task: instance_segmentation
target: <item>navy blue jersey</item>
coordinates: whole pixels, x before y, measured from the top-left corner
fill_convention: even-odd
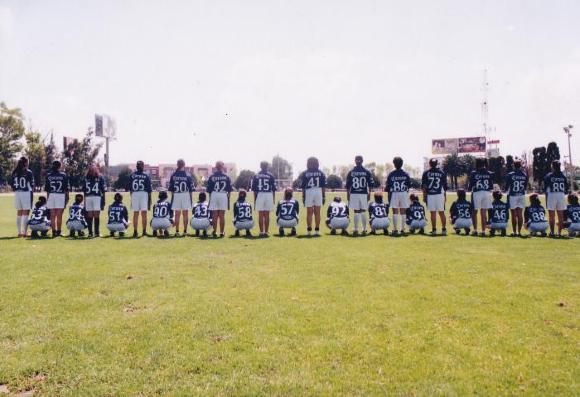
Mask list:
[[[506,223],[509,219],[509,204],[506,203],[500,200],[494,200],[492,204],[492,208],[488,210],[488,221],[491,223]]]
[[[385,191],[392,193],[395,192],[408,192],[410,187],[411,179],[408,173],[401,169],[397,169],[390,172],[387,178],[386,182]]]
[[[568,181],[564,174],[560,171],[556,172],[551,172],[546,175],[544,179],[544,187],[546,193],[557,193],[555,192],[567,193],[569,188]]]
[[[84,194],[87,196],[103,196],[105,193],[105,179],[101,176],[87,176],[84,181]]]
[[[39,206],[41,207],[35,207],[32,211],[31,216],[29,220],[29,225],[34,225],[43,224],[47,222],[49,220],[50,214],[49,210],[44,206]]]
[[[410,203],[410,205],[406,211],[406,220],[407,224],[409,224],[413,221],[421,220],[425,220],[425,211],[423,205],[422,205],[417,201]]]
[[[370,220],[381,218],[386,218],[388,217],[389,209],[389,205],[385,203],[370,202],[368,210],[370,215]]]
[[[573,223],[576,223],[580,222],[580,205],[568,205],[566,211],[565,218],[569,221]]]
[[[291,220],[298,219],[299,211],[299,203],[294,198],[289,200],[280,200],[277,205],[276,214],[278,220],[282,219],[283,220]]]
[[[128,223],[128,212],[126,207],[121,203],[114,202],[109,206],[108,211],[108,224],[124,224]]]
[[[252,179],[251,184],[251,190],[256,193],[265,192],[269,193],[277,190],[274,176],[268,172],[259,171]]]
[[[471,219],[473,211],[473,204],[466,200],[457,200],[451,205],[450,211],[452,222],[454,222],[458,219]]]
[[[244,221],[252,221],[252,206],[248,202],[244,201],[236,201],[234,204],[233,211],[234,219],[234,223]]]
[[[423,173],[422,178],[422,188],[425,189],[428,195],[435,195],[440,194],[447,190],[447,177],[445,172],[439,168],[431,168]]]
[[[79,221],[86,225],[86,219],[85,221],[86,213],[85,209],[83,205],[84,204],[79,204],[73,203],[69,208],[69,221]]]
[[[50,194],[51,193],[67,193],[70,189],[69,180],[66,174],[57,170],[56,172],[52,171],[46,176],[45,191]]]
[[[493,187],[493,173],[484,168],[483,170],[475,170],[471,172],[469,179],[468,190],[472,192],[485,191],[492,191]]]
[[[165,201],[158,201],[153,207],[153,218],[162,218],[173,219],[173,211],[169,202]]]
[[[324,173],[319,170],[310,171],[312,170],[306,170],[300,175],[301,185],[302,190],[313,188],[326,188],[326,177]]]
[[[209,207],[206,201],[202,202],[199,202],[193,205],[193,218],[198,219],[211,219],[211,212],[209,211]]]
[[[351,194],[369,194],[371,189],[374,187],[374,180],[370,171],[362,166],[356,166],[347,174],[346,181],[346,187],[347,191]]]
[[[348,218],[349,216],[349,209],[347,205],[343,202],[336,202],[334,201],[329,204],[327,211],[327,219],[330,220],[334,218]]]
[[[183,170],[176,170],[170,178],[169,187],[169,191],[176,193],[193,192],[194,188],[194,184],[193,179],[188,173]]]
[[[542,222],[546,221],[545,216],[545,210],[543,206],[541,205],[529,205],[531,206],[525,208],[524,215],[524,219],[526,223],[530,223],[531,222],[533,223]]]
[[[507,174],[505,178],[505,189],[509,196],[520,196],[525,195],[528,182],[528,177],[526,173],[521,170],[515,170]]]
[[[144,192],[151,193],[152,191],[150,175],[140,171],[136,171],[130,175],[130,193],[137,192]]]
[[[33,174],[31,170],[27,169],[23,173],[19,174],[15,172],[12,173],[11,178],[11,186],[13,191],[22,192],[34,192],[35,183]]]
[[[206,189],[208,193],[217,192],[231,192],[232,190],[230,177],[220,171],[216,171],[208,178],[207,185],[207,189]]]

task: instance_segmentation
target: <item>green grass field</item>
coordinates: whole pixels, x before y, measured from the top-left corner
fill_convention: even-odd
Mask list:
[[[477,238],[451,235],[445,238],[368,236],[359,238],[323,235],[319,238],[291,238],[202,240],[193,238],[154,239],[28,240],[11,238],[16,232],[11,196],[1,196],[0,209],[0,389],[16,395],[25,390],[41,396],[338,395],[398,395],[402,396],[525,395],[547,396],[580,394],[580,239],[551,239]],[[302,220],[299,233],[306,228]]]

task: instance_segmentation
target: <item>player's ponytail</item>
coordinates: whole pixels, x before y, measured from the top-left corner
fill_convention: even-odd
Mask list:
[[[375,192],[374,194],[374,198],[375,202],[380,203],[378,204],[383,203],[383,197],[382,193],[378,192]]]
[[[458,200],[465,200],[466,198],[466,191],[464,189],[461,189],[457,190],[457,196]]]
[[[537,206],[541,204],[539,198],[538,194],[536,193],[534,193],[530,195],[530,201],[531,205]]]
[[[287,187],[284,192],[284,196],[285,200],[289,200],[292,199],[293,194],[293,190],[291,187]]]
[[[16,167],[13,172],[15,175],[22,176],[28,167],[29,162],[27,158],[23,156],[18,161]]]

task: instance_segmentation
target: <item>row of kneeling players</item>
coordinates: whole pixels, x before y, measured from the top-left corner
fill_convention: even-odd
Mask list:
[[[280,236],[295,236],[299,218],[300,205],[293,195],[293,189],[287,188],[284,192],[284,198],[277,203],[276,212],[277,224]],[[176,225],[173,208],[166,191],[161,191],[158,196],[158,200],[153,206],[151,225],[153,236],[165,237],[170,235],[170,230]],[[194,232],[195,236],[208,237],[210,230],[213,237],[218,237],[206,193],[201,192],[192,208],[192,214],[189,224]],[[456,233],[464,232],[469,235],[473,226],[472,216],[474,212],[472,202],[467,200],[465,190],[459,190],[450,210],[450,220]],[[330,230],[331,235],[338,234],[347,235],[350,224],[350,208],[339,196],[335,196],[327,209],[326,224]],[[243,231],[247,237],[252,235],[251,231],[254,227],[253,207],[247,200],[246,190],[241,190],[233,206],[233,223],[236,237]],[[375,192],[373,202],[368,205],[370,234],[381,233],[388,236],[391,223],[389,217],[389,204],[383,201],[383,193]],[[491,236],[500,235],[505,237],[509,218],[509,206],[502,198],[502,193],[494,190],[492,208],[488,210],[488,228]],[[108,207],[108,220],[106,226],[111,236],[115,235],[124,236],[130,225],[127,207],[123,203],[123,195],[116,192],[113,203]],[[530,204],[524,211],[525,226],[532,236],[540,235],[545,237],[548,226],[544,209],[537,194],[531,194]],[[74,203],[69,207],[69,218],[66,224],[71,237],[84,236],[88,226],[83,194],[76,194]],[[410,206],[406,209],[405,223],[410,233],[424,234],[428,222],[425,213],[425,209],[416,194],[409,194]],[[51,227],[50,220],[50,210],[46,208],[46,198],[41,196],[36,203],[28,224],[32,232],[32,237],[46,236]],[[568,197],[567,221],[565,225],[571,238],[580,234],[580,208],[577,195],[571,194]],[[406,229],[392,233],[393,235],[406,234]],[[187,228],[182,235],[176,231],[175,236],[187,235]],[[366,225],[363,225],[362,235],[366,234]],[[222,228],[219,237],[223,237],[224,233]]]

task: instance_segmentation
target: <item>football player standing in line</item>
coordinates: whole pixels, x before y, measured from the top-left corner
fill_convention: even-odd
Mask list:
[[[32,207],[34,187],[35,186],[34,177],[32,171],[28,168],[29,162],[26,157],[21,157],[18,162],[16,167],[11,175],[12,189],[14,192],[14,201],[17,214],[17,221],[18,237],[27,237],[28,218]]]
[[[544,181],[544,186],[546,197],[546,204],[548,211],[550,233],[550,237],[555,237],[555,216],[557,213],[558,221],[558,236],[561,236],[561,233],[564,226],[564,212],[567,207],[566,198],[569,188],[568,180],[561,170],[561,165],[558,160],[554,160],[551,165],[552,171],[545,176]]]
[[[310,236],[312,232],[312,219],[314,216],[315,224],[314,233],[316,237],[320,234],[321,208],[325,202],[326,176],[319,168],[319,160],[315,157],[310,157],[307,161],[307,168],[300,176],[301,186],[303,194],[303,203],[307,210],[307,234]]]
[[[95,165],[91,165],[87,173],[84,183],[85,207],[87,215],[88,233],[89,237],[100,237],[100,211],[103,211],[105,206],[105,180],[100,174],[98,167]]]
[[[176,229],[175,236],[180,237],[179,228],[180,217],[183,217],[184,236],[187,234],[187,228],[189,220],[189,211],[192,207],[192,193],[194,189],[194,185],[193,178],[185,170],[185,163],[183,159],[179,159],[177,162],[177,169],[171,176],[169,184],[169,189],[172,193],[171,203],[171,207],[175,214],[175,225]]]
[[[150,208],[151,204],[151,197],[152,189],[150,177],[144,171],[144,162],[139,160],[136,164],[136,171],[132,173],[130,177],[131,207],[133,214],[133,237],[138,238],[138,228],[139,214],[141,214],[142,228],[142,235],[146,237],[147,223],[147,212]]]
[[[430,213],[432,229],[431,235],[437,235],[437,214],[439,214],[442,226],[442,235],[447,235],[446,226],[445,208],[447,185],[447,178],[446,174],[442,169],[438,167],[438,160],[433,158],[429,161],[430,169],[424,172],[422,176],[422,187],[424,200]]]
[[[355,166],[347,175],[346,179],[347,199],[349,203],[349,208],[354,211],[354,226],[353,235],[358,236],[358,229],[359,221],[362,221],[362,234],[365,235],[367,223],[366,212],[370,196],[370,192],[374,185],[374,180],[370,171],[363,166],[363,158],[360,154],[355,157]]]
[[[52,162],[51,172],[46,176],[45,190],[47,193],[47,202],[46,206],[49,211],[52,230],[52,237],[56,237],[61,236],[63,211],[67,204],[69,199],[69,192],[70,188],[68,178],[66,174],[60,171],[61,165],[60,161],[56,160]]]
[[[270,218],[270,213],[273,208],[275,200],[276,184],[274,176],[268,171],[268,162],[264,161],[260,163],[260,171],[252,177],[251,185],[251,189],[254,193],[255,208],[258,212],[258,219],[259,223],[260,237],[268,237]]]
[[[224,164],[222,161],[218,161],[215,166],[216,170],[208,179],[207,186],[207,191],[210,195],[209,204],[209,209],[212,213],[213,229],[213,238],[217,237],[217,227],[219,224],[220,233],[220,237],[225,237],[225,212],[229,209],[230,201],[230,194],[232,190],[231,181],[229,177],[223,172]]]
[[[477,236],[477,228],[478,226],[477,215],[478,210],[481,218],[481,236],[485,236],[485,229],[487,225],[487,211],[492,208],[492,197],[491,192],[493,188],[493,173],[487,170],[487,159],[483,158],[476,158],[476,169],[471,172],[468,185],[468,190],[472,192],[473,214],[473,225],[474,229],[472,233],[473,236]]]
[[[524,223],[523,212],[525,206],[526,188],[528,184],[528,175],[521,169],[522,165],[521,160],[517,159],[514,162],[514,170],[508,173],[505,180],[505,189],[508,195],[508,202],[511,215],[512,230],[511,237],[521,236],[521,232]]]
[[[408,173],[402,169],[403,165],[403,159],[400,157],[394,157],[393,162],[395,170],[391,171],[388,176],[386,182],[385,191],[388,192],[389,204],[393,211],[393,235],[398,235],[400,230],[401,234],[405,234],[406,216],[406,211],[409,206],[409,198],[408,193],[411,181]]]

